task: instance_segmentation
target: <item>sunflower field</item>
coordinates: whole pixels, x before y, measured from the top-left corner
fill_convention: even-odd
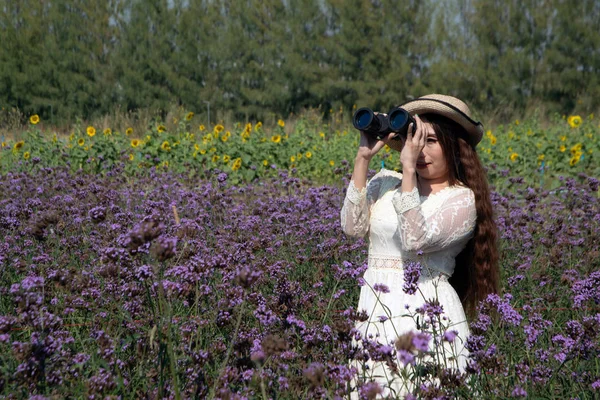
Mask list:
[[[193,174],[204,178],[214,171],[228,172],[232,183],[249,182],[264,177],[276,175],[278,170],[285,170],[296,176],[319,182],[333,182],[341,164],[353,161],[358,144],[358,135],[349,122],[333,124],[316,122],[312,119],[300,117],[289,123],[281,119],[267,129],[261,121],[207,126],[195,120],[193,112],[183,112],[167,129],[165,123],[157,122],[142,132],[136,132],[130,127],[121,132],[108,126],[74,126],[69,136],[61,135],[38,128],[41,119],[36,115],[31,115],[29,128],[14,140],[3,139],[0,155],[0,165],[3,171],[28,171],[41,167],[68,166],[73,170],[103,174],[118,164],[129,176],[143,173],[151,169]],[[493,185],[501,187],[507,175],[518,175],[532,184],[548,187],[558,184],[556,178],[584,173],[594,176],[600,175],[600,122],[591,114],[585,117],[575,115],[558,117],[543,126],[537,120],[521,121],[488,129],[477,149],[482,162],[487,166],[490,180]],[[386,146],[373,165],[399,170],[399,154]],[[343,112],[334,116],[337,122],[343,121]]]

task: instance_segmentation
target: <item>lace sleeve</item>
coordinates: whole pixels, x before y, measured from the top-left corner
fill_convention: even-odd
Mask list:
[[[354,181],[351,181],[347,190],[340,216],[341,216],[341,225],[343,230],[347,235],[355,237],[362,237],[366,235],[369,229],[370,217],[370,209],[372,205],[378,198],[382,181],[385,177],[378,173],[367,183],[367,187],[359,191],[354,184]]]
[[[476,220],[476,211],[473,191],[467,188],[460,188],[452,192],[433,214],[426,218],[421,209],[418,192],[414,190],[408,193],[398,192],[394,197],[392,201],[397,212],[399,221],[398,228],[398,233],[403,251],[416,251],[431,252],[438,251],[452,244],[469,238],[474,231]]]

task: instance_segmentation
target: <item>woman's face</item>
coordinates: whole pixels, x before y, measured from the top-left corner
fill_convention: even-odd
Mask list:
[[[448,181],[449,177],[449,172],[446,160],[443,151],[433,127],[429,122],[423,120],[423,128],[426,134],[426,143],[417,160],[416,169],[418,175],[422,178],[431,181],[431,183],[442,183]]]

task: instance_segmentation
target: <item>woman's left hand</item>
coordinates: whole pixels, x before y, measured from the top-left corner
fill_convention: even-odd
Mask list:
[[[413,135],[413,123],[409,125],[406,139],[400,155],[400,158],[404,171],[411,169],[416,169],[416,163],[426,143],[426,134],[423,121],[415,114],[414,118],[416,122],[416,129]]]

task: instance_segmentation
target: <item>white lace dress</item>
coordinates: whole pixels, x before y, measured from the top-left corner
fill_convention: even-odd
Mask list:
[[[400,189],[402,174],[382,168],[368,183],[366,188],[359,192],[352,181],[349,186],[341,213],[341,224],[345,233],[352,236],[361,237],[369,233],[368,268],[363,277],[365,283],[361,288],[358,310],[366,310],[370,320],[355,325],[362,338],[372,338],[385,345],[393,345],[397,337],[410,331],[416,331],[416,321],[407,314],[422,306],[426,299],[437,299],[442,307],[447,330],[458,331],[458,336],[453,343],[443,345],[446,365],[463,370],[466,364],[467,351],[463,346],[469,331],[464,311],[458,296],[447,280],[455,269],[455,259],[472,236],[476,220],[475,200],[473,192],[465,186],[452,186],[429,196],[420,196],[416,187],[411,193],[403,193]],[[385,388],[384,394],[398,395],[412,389],[411,384],[392,372],[384,362],[368,361],[366,369],[363,363],[354,363],[363,379],[376,381]],[[411,296],[402,290],[404,284],[403,265],[408,260],[419,261],[423,266],[418,291]],[[376,292],[373,288],[377,283],[389,287],[389,293]]]

